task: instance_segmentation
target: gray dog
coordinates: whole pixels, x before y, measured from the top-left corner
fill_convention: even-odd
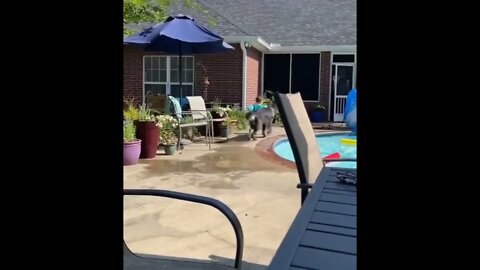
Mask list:
[[[249,130],[249,134],[248,139],[256,140],[255,136],[258,130],[262,128],[262,134],[264,138],[272,132],[272,128],[275,115],[275,109],[271,107],[266,108],[262,109],[255,112],[247,112],[246,116],[249,122],[250,129]]]

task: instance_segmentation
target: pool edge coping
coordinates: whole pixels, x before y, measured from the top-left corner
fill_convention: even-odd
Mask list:
[[[268,137],[262,140],[256,144],[255,148],[255,152],[259,155],[264,159],[276,164],[292,169],[296,169],[296,162],[288,160],[281,157],[274,151],[274,147],[280,140],[289,139],[285,133],[281,135],[277,135],[272,137]],[[330,135],[351,133],[351,131],[315,131],[315,136],[319,135],[323,136]]]

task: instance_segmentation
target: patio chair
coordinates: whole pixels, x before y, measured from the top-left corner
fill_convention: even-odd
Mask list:
[[[164,108],[167,98],[165,95],[161,95],[147,94],[145,98],[145,103],[151,111],[158,114],[161,113],[163,108]]]
[[[299,176],[300,182],[297,186],[301,191],[301,201],[302,205],[313,183],[318,177],[326,162],[335,161],[335,162],[348,161],[356,161],[356,159],[348,158],[324,158],[322,159],[319,148],[317,144],[315,134],[303,101],[300,93],[290,94],[281,94],[276,91],[275,97],[280,115],[289,141],[291,146]]]
[[[211,131],[211,137],[213,141],[214,136],[214,132],[213,123],[216,122],[222,122],[227,120],[227,118],[216,118],[214,119],[211,114],[206,108],[205,102],[203,98],[200,96],[187,96],[186,98],[188,99],[190,107],[190,111],[194,112],[198,112],[198,114],[194,116],[194,122],[196,118],[200,118],[204,116],[209,119]],[[228,139],[228,134],[227,136],[227,141]]]
[[[243,231],[240,222],[238,218],[232,210],[226,205],[220,201],[213,198],[207,197],[191,194],[172,191],[165,190],[143,189],[124,189],[124,196],[128,195],[141,196],[150,196],[163,197],[181,200],[196,203],[212,206],[218,210],[228,219],[234,230],[236,238],[236,250],[234,267],[241,270],[241,263],[243,254],[244,242]],[[128,249],[128,247],[124,240],[124,251],[127,255],[131,254],[136,255]],[[152,269],[150,264],[150,267],[145,267],[142,269]]]
[[[205,126],[206,131],[205,134],[206,143],[211,151],[211,142],[213,134],[213,130],[211,126],[211,121],[208,120],[212,118],[208,111],[204,110],[186,111],[182,111],[181,106],[179,102],[176,98],[172,96],[168,96],[168,100],[165,105],[165,113],[176,117],[179,122],[183,119],[183,115],[190,115],[193,119],[193,123],[179,123],[179,135],[177,145],[177,150],[181,150],[180,145],[182,137],[182,129],[188,127],[192,127]]]

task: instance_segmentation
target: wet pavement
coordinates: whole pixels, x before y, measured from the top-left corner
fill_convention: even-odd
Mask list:
[[[281,242],[300,207],[300,194],[296,187],[298,176],[295,169],[272,162],[258,154],[255,149],[257,143],[272,144],[272,138],[284,134],[284,129],[276,127],[269,138],[249,141],[246,134],[241,134],[227,141],[212,144],[212,151],[202,142],[186,146],[182,153],[171,156],[163,155],[161,150],[155,159],[141,161],[136,165],[124,167],[124,187],[171,190],[212,197],[221,201],[231,208],[237,215],[242,225],[245,242],[243,261],[243,269],[265,269]],[[155,268],[150,264],[142,269],[222,269],[233,264],[236,246],[235,235],[231,226],[226,218],[213,207],[165,198],[127,196],[124,200],[124,238],[130,250],[135,253],[164,259],[154,260]],[[125,256],[125,269],[141,269],[134,266],[135,257]],[[184,260],[182,266],[176,260]],[[173,257],[175,261],[164,260]],[[197,261],[190,263],[184,261]]]

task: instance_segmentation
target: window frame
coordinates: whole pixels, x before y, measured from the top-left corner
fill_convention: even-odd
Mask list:
[[[143,99],[144,101],[147,93],[145,91],[146,85],[165,85],[165,95],[170,95],[172,91],[172,85],[179,85],[179,82],[172,82],[171,78],[172,64],[172,58],[179,58],[179,55],[144,55],[142,63],[142,85]],[[147,58],[165,58],[166,62],[166,77],[164,82],[160,80],[161,77],[159,73],[159,81],[146,81],[146,71],[150,69],[145,68]],[[191,82],[182,82],[182,86],[191,86],[192,90],[191,95],[194,95],[195,91],[195,60],[194,56],[189,55],[185,56],[182,56],[182,59],[185,59],[185,63],[187,62],[187,58],[192,58],[192,65],[191,69],[186,69],[182,65],[182,78],[185,79],[186,71],[192,71],[192,75]],[[161,70],[160,65],[158,70]]]

